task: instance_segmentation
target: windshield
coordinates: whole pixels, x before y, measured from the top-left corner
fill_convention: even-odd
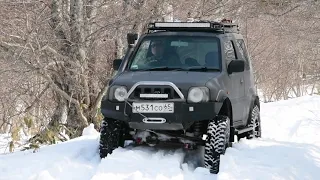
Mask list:
[[[157,36],[155,37],[146,37],[140,44],[136,53],[135,53],[129,66],[129,70],[142,70],[140,71],[157,70],[161,71],[170,70],[196,70],[203,71],[216,70],[214,71],[220,70],[220,50],[219,39],[215,37],[182,36]]]

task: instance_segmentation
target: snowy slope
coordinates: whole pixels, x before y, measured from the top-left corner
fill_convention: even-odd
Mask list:
[[[258,140],[242,140],[227,150],[226,154],[222,158],[220,171],[219,175],[211,175],[206,169],[196,166],[189,158],[194,154],[187,154],[180,149],[159,149],[148,147],[130,147],[116,149],[113,154],[100,161],[98,154],[98,143],[99,135],[89,127],[86,131],[84,136],[70,141],[42,148],[36,153],[26,151],[0,155],[0,180],[14,180],[18,179],[41,180],[68,180],[73,179],[78,180],[96,180],[105,179],[124,180],[168,179],[181,180],[198,179],[203,180],[210,179],[229,180],[256,179],[261,180],[265,179],[316,180],[320,179],[320,140],[319,136],[320,122],[320,96],[308,96],[284,101],[262,104],[262,122],[263,138]],[[196,156],[201,152],[194,152]]]

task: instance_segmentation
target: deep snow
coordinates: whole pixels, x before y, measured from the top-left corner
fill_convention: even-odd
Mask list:
[[[0,155],[0,180],[14,180],[18,179],[41,180],[68,180],[72,179],[87,180],[113,179],[118,180],[172,179],[177,180],[188,179],[198,179],[203,180],[210,179],[229,180],[256,179],[261,180],[266,179],[295,179],[299,180],[320,179],[320,131],[320,96],[307,96],[284,101],[261,104],[262,128],[262,139],[249,140],[245,139],[235,143],[232,148],[228,148],[225,155],[221,157],[220,174],[212,175],[204,168],[196,166],[190,158],[197,157],[197,151],[184,158],[186,153],[180,149],[161,149],[150,147],[129,147],[116,149],[113,154],[100,161],[98,154],[98,146],[99,134],[93,130],[91,126],[85,129],[82,137],[55,145],[40,148],[37,152],[27,151]],[[3,134],[0,138],[0,143],[6,142]],[[0,154],[3,150],[4,146],[0,144]]]

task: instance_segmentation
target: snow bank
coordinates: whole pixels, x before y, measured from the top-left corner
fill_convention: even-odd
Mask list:
[[[303,143],[315,144],[320,145],[320,130],[320,96],[315,95],[313,96],[309,96],[301,97],[284,101],[281,101],[263,104],[261,106],[262,126],[262,134],[264,138],[281,141],[285,141]]]
[[[11,135],[9,134],[0,134],[0,154],[2,154],[8,152],[9,152],[9,144],[11,140]]]
[[[320,176],[320,147],[308,144],[273,141],[261,139],[261,140],[245,140],[240,143],[235,144],[233,148],[227,149],[226,155],[222,157],[221,172],[218,179],[228,180],[229,179],[243,179],[272,180],[270,179],[285,180],[289,179],[292,180],[317,180]]]
[[[228,148],[226,154],[221,157],[220,173],[216,175],[210,174],[207,169],[200,167],[198,156],[203,152],[199,151],[186,153],[182,150],[173,148],[167,149],[152,147],[130,147],[116,149],[113,154],[101,160],[98,155],[99,133],[94,130],[92,125],[84,129],[82,137],[52,146],[42,147],[36,154],[31,151],[19,152],[0,156],[0,180],[18,180],[22,179],[35,180],[68,180],[72,179],[85,180],[115,179],[120,180],[137,180],[156,179],[189,180],[193,179],[206,180],[226,180],[255,179],[259,180],[280,179],[302,180],[300,179],[318,180],[320,176],[320,141],[318,137],[320,126],[320,96],[308,96],[284,101],[261,104],[262,128],[262,139],[248,140],[244,139],[234,144],[233,148]]]
[[[94,124],[91,123],[89,126],[83,129],[82,136],[98,136],[99,135],[99,131],[98,133],[94,128]]]
[[[89,136],[91,137],[81,137],[76,139],[50,146],[40,148],[38,152],[34,153],[31,151],[16,152],[11,154],[4,155],[0,155],[0,180],[49,180],[53,179],[57,180],[59,179],[63,180],[78,179],[80,180],[85,179],[90,179],[93,175],[100,161],[98,154],[98,137]]]

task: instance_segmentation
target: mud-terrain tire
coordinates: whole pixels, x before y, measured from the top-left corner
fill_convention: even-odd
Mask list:
[[[229,144],[230,134],[230,118],[226,116],[220,115],[219,115],[214,119],[208,122],[207,134],[208,136],[205,144],[204,153],[204,164],[205,168],[209,169],[211,173],[215,174],[219,173],[220,165],[220,155],[224,154]]]
[[[113,119],[105,118],[102,123],[101,126],[100,132],[100,136],[99,153],[101,158],[105,158],[108,154],[112,154],[113,150],[121,146],[122,148],[124,145],[124,141],[123,136],[124,138],[121,122]]]
[[[247,137],[247,139],[260,138],[261,136],[261,125],[260,110],[258,106],[256,105],[255,104],[251,111],[249,115],[249,122],[248,127],[253,127],[253,130],[248,132]]]

